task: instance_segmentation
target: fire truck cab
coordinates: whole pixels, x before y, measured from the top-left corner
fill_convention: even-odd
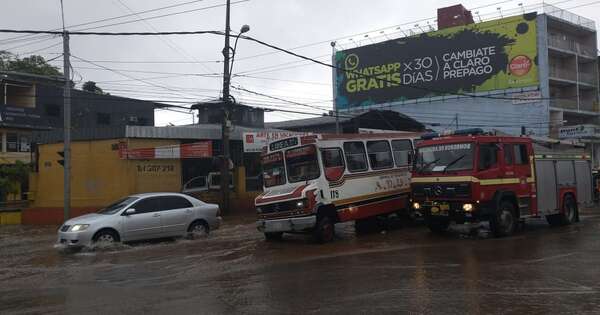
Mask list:
[[[445,231],[451,222],[459,223],[489,221],[491,231],[495,237],[507,236],[513,234],[520,220],[536,217],[545,217],[551,225],[561,225],[570,224],[578,220],[579,205],[591,203],[592,197],[591,163],[586,155],[552,151],[537,144],[528,137],[486,135],[481,129],[469,129],[455,132],[450,135],[430,134],[422,136],[422,140],[417,146],[416,161],[412,178],[413,207],[423,213],[428,227],[435,232]]]
[[[410,204],[410,170],[414,156],[413,141],[421,135],[395,133],[393,134],[357,134],[296,136],[269,143],[267,151],[262,157],[264,192],[256,198],[255,203],[258,214],[257,229],[264,233],[267,240],[280,239],[284,233],[313,233],[318,242],[327,242],[333,240],[335,224],[339,222],[354,221],[357,230],[369,222],[371,218],[388,215],[402,209],[407,209]]]

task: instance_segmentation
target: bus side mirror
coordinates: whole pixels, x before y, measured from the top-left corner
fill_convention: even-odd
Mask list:
[[[325,168],[325,176],[328,181],[336,181],[340,179],[343,175],[344,171],[344,166],[335,166],[337,167],[333,167]]]

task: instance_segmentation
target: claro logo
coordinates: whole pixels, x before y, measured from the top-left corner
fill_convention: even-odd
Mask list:
[[[530,70],[532,66],[532,62],[530,58],[524,55],[518,55],[511,60],[509,66],[510,73],[516,76],[523,76],[527,74]]]

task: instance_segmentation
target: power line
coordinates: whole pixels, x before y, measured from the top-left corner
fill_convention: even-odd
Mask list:
[[[171,40],[170,38],[162,36],[157,37],[170,47],[181,55],[191,60],[197,60],[191,56],[182,48]],[[141,18],[140,14],[134,12],[130,7],[125,4],[124,0],[116,0],[129,11],[134,14],[139,18]],[[152,31],[158,31],[151,23],[144,19],[140,20],[149,27]],[[207,66],[201,63],[200,65],[208,71],[214,71]]]
[[[69,25],[65,27],[63,23],[63,28],[67,29],[68,28],[73,28],[83,26],[100,23],[132,16],[159,11],[176,7],[183,6],[199,2],[206,1],[204,0],[193,0],[195,1],[190,1],[182,3],[161,7],[142,11],[132,13],[119,16],[92,21],[81,23],[79,24]],[[24,37],[22,36],[17,36],[17,37],[0,40],[0,42],[6,42]],[[60,30],[60,28],[56,28],[51,30],[52,31]]]

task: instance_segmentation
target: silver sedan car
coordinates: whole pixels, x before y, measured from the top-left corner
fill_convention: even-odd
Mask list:
[[[68,220],[61,226],[58,232],[58,243],[71,247],[83,247],[95,244],[105,245],[117,242],[121,242],[183,236],[206,235],[211,230],[216,229],[220,226],[221,220],[219,206],[215,204],[205,203],[187,195],[176,193],[145,193],[126,197],[95,213],[88,214]]]

